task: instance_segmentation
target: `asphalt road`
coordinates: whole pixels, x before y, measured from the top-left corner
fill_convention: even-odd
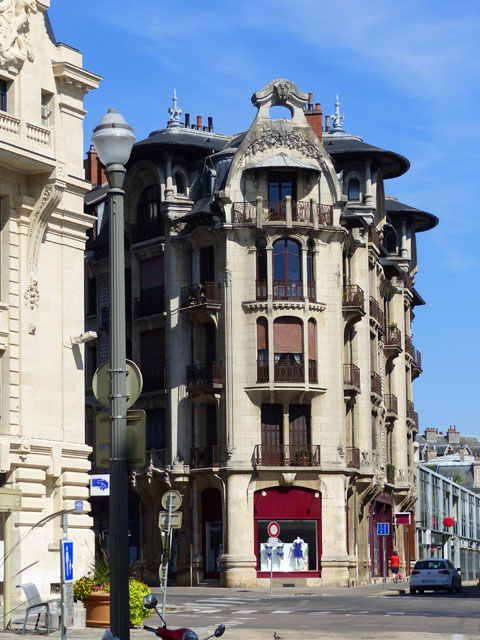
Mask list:
[[[406,586],[406,594],[388,587],[386,591],[370,587],[350,589],[323,589],[315,593],[302,593],[298,590],[288,593],[279,590],[272,595],[265,591],[242,589],[214,589],[198,591],[175,588],[167,592],[167,605],[178,607],[176,611],[166,613],[169,627],[186,626],[201,630],[210,630],[222,621],[227,627],[225,639],[229,638],[228,630],[265,630],[276,631],[286,640],[294,640],[295,630],[302,631],[302,636],[314,638],[324,634],[374,638],[380,633],[403,633],[444,635],[459,640],[465,635],[480,636],[480,587],[465,587],[462,594],[428,593],[410,596]],[[250,634],[243,637],[254,637]]]

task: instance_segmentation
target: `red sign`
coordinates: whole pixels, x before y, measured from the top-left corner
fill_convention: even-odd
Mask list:
[[[455,523],[453,518],[449,517],[445,517],[447,518],[444,518],[444,525],[447,527],[452,527],[454,524]]]
[[[411,513],[409,512],[396,512],[395,515],[395,524],[398,525],[410,525],[411,523]]]
[[[274,521],[270,522],[267,529],[269,536],[273,538],[277,538],[280,532],[280,527],[278,523]]]

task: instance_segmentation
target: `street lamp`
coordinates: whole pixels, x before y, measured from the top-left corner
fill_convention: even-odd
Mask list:
[[[126,429],[127,417],[126,408],[125,293],[124,266],[124,192],[122,188],[126,172],[125,165],[129,158],[135,139],[133,130],[115,109],[109,109],[94,130],[92,141],[103,164],[110,188],[108,192],[110,208],[109,222],[110,226],[109,268],[110,272],[110,425],[110,556],[111,630],[113,635],[123,640],[129,640],[128,544],[128,519]]]

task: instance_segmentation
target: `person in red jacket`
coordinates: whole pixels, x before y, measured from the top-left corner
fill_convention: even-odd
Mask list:
[[[395,549],[390,559],[391,569],[393,577],[393,582],[395,583],[399,582],[398,581],[400,562],[400,558],[396,550]]]

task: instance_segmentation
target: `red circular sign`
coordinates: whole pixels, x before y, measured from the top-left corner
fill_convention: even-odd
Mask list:
[[[453,518],[449,517],[445,517],[447,518],[444,518],[444,525],[447,527],[452,527],[454,524],[455,523]]]
[[[280,527],[278,523],[274,521],[269,523],[267,530],[270,537],[274,537],[274,538],[278,537],[278,536],[280,532]]]

